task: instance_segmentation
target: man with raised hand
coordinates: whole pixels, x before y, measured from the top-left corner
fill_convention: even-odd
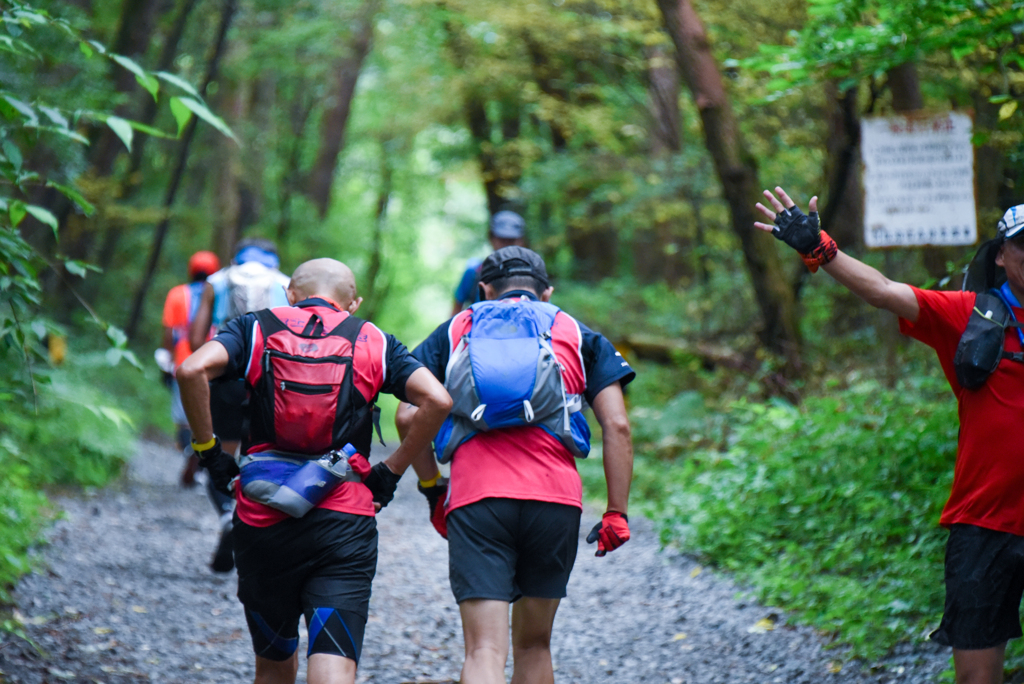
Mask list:
[[[309,635],[307,680],[312,684],[350,684],[355,681],[377,557],[376,511],[392,499],[400,476],[417,454],[427,447],[452,405],[442,385],[392,336],[353,316],[360,304],[351,270],[333,259],[316,259],[298,266],[286,291],[291,306],[267,309],[236,318],[184,362],[177,372],[184,405],[193,434],[193,447],[218,488],[227,493],[231,487],[237,502],[234,525],[234,554],[239,577],[238,596],[243,605],[256,657],[256,684],[291,684],[297,675],[298,618],[305,616]],[[248,395],[248,433],[244,435],[241,468],[215,437],[209,407],[209,380],[221,376],[244,379]],[[419,406],[405,440],[391,456],[371,468],[367,462],[376,412],[374,402],[382,390]]]
[[[504,683],[504,668],[509,649],[509,606],[511,610],[511,641],[515,684],[554,682],[550,643],[555,614],[576,558],[582,508],[582,485],[574,460],[588,454],[590,433],[582,413],[583,400],[590,404],[603,430],[603,462],[607,485],[607,511],[588,536],[601,557],[629,540],[627,509],[632,470],[631,432],[621,389],[636,375],[608,340],[549,303],[553,292],[542,257],[522,246],[509,246],[496,251],[483,262],[479,279],[485,299],[438,327],[413,353],[445,385],[453,399],[453,412],[435,440],[438,458],[451,464],[450,483],[444,482],[429,450],[422,452],[415,462],[421,490],[429,499],[431,523],[448,539],[450,583],[462,617],[466,658],[460,681],[466,684]],[[403,403],[395,420],[402,435],[411,435],[412,422],[422,409]]]
[[[942,622],[930,639],[951,647],[958,684],[997,684],[1002,682],[1006,641],[1022,636],[1019,610],[1024,584],[1024,450],[1018,434],[1024,413],[1024,363],[1020,362],[1024,336],[1018,327],[1001,327],[1005,320],[1023,320],[1024,276],[1024,204],[1009,209],[999,223],[993,266],[1005,271],[1005,282],[986,293],[924,290],[888,279],[875,269],[840,251],[835,242],[818,226],[817,198],[811,198],[806,216],[780,187],[763,192],[772,209],[758,202],[757,209],[774,223],[754,223],[757,228],[771,232],[799,253],[813,273],[819,267],[867,303],[898,315],[901,332],[933,347],[957,400],[960,430],[952,490],[939,521],[949,529],[945,563],[946,600]],[[995,343],[977,346],[986,331]]]

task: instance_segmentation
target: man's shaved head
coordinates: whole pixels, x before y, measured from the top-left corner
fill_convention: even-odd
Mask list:
[[[357,292],[353,273],[344,263],[330,258],[318,258],[303,263],[297,267],[292,276],[288,289],[296,297],[295,301],[318,296],[325,298],[344,308],[357,299]]]

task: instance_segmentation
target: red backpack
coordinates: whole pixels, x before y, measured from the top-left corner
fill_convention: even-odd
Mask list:
[[[243,453],[270,451],[315,456],[351,443],[360,453],[368,454],[378,411],[375,406],[376,396],[368,402],[353,384],[353,350],[364,321],[353,316],[333,311],[325,316],[296,306],[255,312],[263,338],[262,353],[251,359],[246,378],[251,390],[249,402],[249,427]],[[290,327],[278,316],[284,316],[295,327]],[[305,319],[301,332],[294,331]]]

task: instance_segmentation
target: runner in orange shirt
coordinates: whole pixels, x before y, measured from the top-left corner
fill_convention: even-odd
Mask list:
[[[192,352],[189,342],[189,327],[197,309],[205,281],[209,275],[219,270],[219,259],[213,252],[201,251],[192,255],[188,263],[189,282],[172,288],[166,298],[163,313],[163,341],[161,349],[157,353],[158,363],[163,371],[169,375],[169,385],[172,393],[171,414],[175,425],[177,442],[180,449],[184,450],[190,442],[191,435],[181,401],[177,382],[174,378],[174,371]],[[194,477],[198,463],[193,455],[186,464],[181,476],[181,486],[192,486],[195,482]]]

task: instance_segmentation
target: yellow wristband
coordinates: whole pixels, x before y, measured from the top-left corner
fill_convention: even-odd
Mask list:
[[[439,472],[435,477],[430,480],[419,480],[420,486],[424,488],[424,489],[436,486],[438,482],[442,476]]]
[[[206,451],[210,449],[215,445],[217,440],[216,435],[207,442],[202,444],[199,444],[192,440],[192,446],[193,450],[197,452],[201,452]]]

